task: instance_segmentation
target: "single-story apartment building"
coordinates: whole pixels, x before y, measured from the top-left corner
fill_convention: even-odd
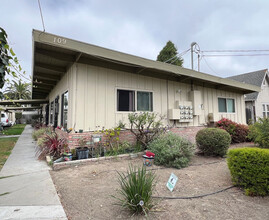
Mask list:
[[[33,31],[32,99],[49,99],[49,104],[44,106],[43,111],[46,123],[67,128],[73,128],[74,130],[93,131],[97,129],[114,127],[121,121],[128,126],[128,114],[132,112],[141,112],[146,111],[158,113],[165,116],[164,125],[181,128],[182,127],[204,126],[208,123],[216,121],[224,117],[239,123],[246,123],[244,94],[261,91],[259,87],[203,73],[169,64],[151,60],[112,50],[36,30]]]

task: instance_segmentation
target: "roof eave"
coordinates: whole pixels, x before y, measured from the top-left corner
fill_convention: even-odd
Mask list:
[[[85,43],[45,32],[42,32],[37,30],[33,30],[33,47],[36,42],[66,49],[76,52],[85,54],[99,58],[102,58],[108,60],[113,60],[126,65],[133,65],[138,67],[161,71],[165,73],[172,73],[179,76],[184,76],[198,80],[201,80],[217,84],[226,87],[233,87],[238,90],[239,90],[244,94],[255,92],[260,92],[260,88],[256,86],[242,83],[228,79],[223,78],[207,74],[184,68],[169,64],[151,60],[112,50],[108,49]],[[33,66],[32,80],[34,76],[34,68]],[[33,53],[35,54],[35,49],[33,49]],[[33,56],[33,63],[34,61],[34,54]]]

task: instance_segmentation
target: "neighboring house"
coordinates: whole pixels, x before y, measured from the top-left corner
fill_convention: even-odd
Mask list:
[[[146,111],[158,113],[166,117],[164,124],[176,127],[203,126],[210,122],[216,121],[224,117],[240,123],[246,123],[244,94],[261,91],[258,87],[210,75],[173,65],[147,59],[111,50],[40,31],[33,30],[33,80],[32,99],[49,99],[49,105],[44,106],[43,110],[46,122],[55,126],[61,125],[67,128],[74,128],[75,132],[80,129],[91,131],[104,127],[109,128],[115,127],[120,120],[128,125],[128,114],[132,112],[141,112]]]
[[[233,77],[229,77],[229,79],[235,80],[243,83],[250,84],[257,86],[261,88],[261,92],[255,92],[248,94],[245,95],[246,117],[247,123],[251,119],[254,123],[259,118],[269,117],[269,82],[268,69],[263,69],[265,70],[261,70],[234,76]]]

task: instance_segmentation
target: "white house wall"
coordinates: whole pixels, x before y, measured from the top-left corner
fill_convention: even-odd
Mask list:
[[[128,112],[117,112],[116,105],[116,94],[117,88],[122,89],[149,91],[153,91],[153,111],[166,116],[168,109],[175,108],[176,101],[189,101],[188,92],[191,91],[191,85],[177,82],[160,79],[119,71],[83,64],[75,64],[67,74],[57,85],[50,95],[50,99],[54,99],[58,95],[60,95],[68,89],[69,95],[68,127],[75,127],[75,130],[81,129],[85,130],[95,130],[102,127],[109,128],[116,126],[119,121],[128,122]],[[202,102],[204,109],[201,116],[194,116],[193,123],[181,123],[177,122],[176,125],[184,127],[189,126],[196,126],[203,125],[208,122],[208,114],[213,113],[217,121],[223,117],[228,118],[239,123],[246,123],[244,96],[241,94],[208,88],[205,83],[204,87],[198,86],[194,86],[194,90],[201,90]],[[218,97],[235,98],[235,113],[227,114],[218,113]],[[174,121],[170,121],[169,124],[172,125]],[[177,92],[180,88],[181,92]],[[73,73],[71,76],[71,70]]]
[[[256,111],[256,118],[258,119],[259,117],[263,118],[263,109],[262,105],[265,104],[269,104],[269,88],[268,81],[269,80],[265,79],[265,85],[262,85],[261,87],[261,91],[258,96],[255,103]]]

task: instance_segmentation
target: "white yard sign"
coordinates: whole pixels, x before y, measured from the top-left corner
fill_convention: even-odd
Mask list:
[[[175,186],[178,179],[178,178],[175,174],[171,173],[171,174],[168,181],[166,185],[168,189],[172,192]]]

